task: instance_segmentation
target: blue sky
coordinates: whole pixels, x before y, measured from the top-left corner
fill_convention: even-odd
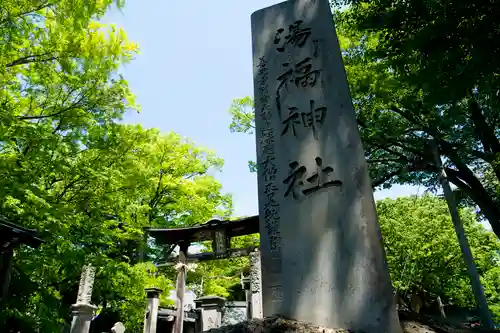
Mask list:
[[[282,1],[262,0],[233,1],[227,0],[206,1],[130,0],[122,11],[114,10],[107,14],[104,21],[124,28],[130,40],[139,43],[141,54],[122,70],[143,109],[141,114],[127,114],[124,120],[128,123],[139,123],[146,127],[156,127],[165,132],[174,131],[193,140],[199,145],[214,149],[225,161],[224,171],[216,176],[224,185],[224,191],[232,194],[236,216],[257,214],[257,176],[248,171],[247,162],[255,156],[254,136],[230,133],[228,126],[231,120],[227,110],[233,98],[253,95],[250,16],[256,10]],[[423,193],[423,188],[397,186],[390,190],[375,193],[376,199],[419,193]]]

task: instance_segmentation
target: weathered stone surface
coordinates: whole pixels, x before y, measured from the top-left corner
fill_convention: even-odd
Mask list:
[[[93,266],[89,265],[85,265],[82,270],[78,293],[77,298],[77,303],[87,304],[91,304],[91,299],[96,270]]]
[[[225,299],[221,297],[208,295],[208,296],[200,297],[194,301],[197,308],[201,308],[201,314],[202,330],[204,330],[221,327],[222,321],[222,312],[225,301]]]
[[[72,305],[72,313],[73,317],[70,330],[70,333],[88,333],[90,329],[90,325],[95,311],[97,307],[89,304],[79,303]]]
[[[250,281],[251,303],[251,318],[263,318],[262,307],[262,298],[261,275],[261,262],[260,251],[256,251],[250,254]]]
[[[263,319],[254,319],[233,325],[230,325],[206,331],[212,333],[363,333],[363,331],[358,331],[342,329],[331,329],[300,322],[277,316]],[[447,327],[423,320],[403,318],[401,324],[404,333],[493,333],[497,331],[478,328],[472,328],[468,329],[462,328]]]
[[[328,329],[306,323],[302,323],[292,320],[277,316],[262,319],[255,318],[251,320],[238,323],[239,324],[225,326],[215,329],[209,330],[205,332],[218,333],[292,333],[352,333],[347,330],[341,329]]]
[[[145,289],[147,296],[147,306],[144,321],[143,333],[156,333],[157,329],[157,325],[159,308],[160,301],[159,298],[163,290],[154,287]]]
[[[255,12],[252,16],[252,23],[259,201],[259,214],[261,218],[262,288],[264,317],[279,314],[286,317],[327,327],[347,327],[368,333],[401,332],[391,294],[391,285],[374,204],[373,193],[333,22],[328,0],[291,0]]]
[[[72,333],[88,333],[90,328],[90,324],[94,314],[96,307],[91,304],[91,300],[96,268],[90,265],[85,265],[82,270],[76,304],[72,305],[72,310],[73,318],[70,331]]]

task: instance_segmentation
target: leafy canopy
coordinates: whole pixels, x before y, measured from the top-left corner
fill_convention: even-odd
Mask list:
[[[422,185],[433,191],[438,185],[432,145],[437,145],[449,179],[457,188],[456,195],[465,204],[478,206],[483,216],[487,218],[497,236],[500,237],[500,209],[498,191],[500,176],[500,151],[498,105],[499,87],[496,45],[498,31],[493,13],[500,11],[497,1],[483,4],[460,1],[349,1],[350,6],[342,12],[335,12],[335,20],[356,115],[374,187],[388,188],[395,184]],[[253,131],[253,103],[251,98],[234,99],[230,111],[234,119],[229,128],[233,131],[249,133]],[[255,172],[255,165],[250,163],[251,169]]]
[[[164,134],[137,126],[117,124],[126,110],[140,110],[125,79],[119,74],[120,66],[130,61],[138,51],[137,45],[128,40],[123,30],[99,23],[99,19],[114,4],[122,7],[123,1],[90,0],[32,1],[6,1],[0,3],[0,189],[1,214],[14,222],[40,232],[45,242],[37,251],[23,246],[15,252],[12,282],[8,297],[0,315],[1,331],[44,332],[59,332],[69,325],[71,305],[75,302],[81,270],[84,263],[90,263],[98,267],[92,302],[102,310],[116,312],[131,332],[140,332],[145,304],[144,287],[154,285],[165,289],[163,304],[173,283],[172,276],[163,276],[148,263],[139,263],[141,257],[152,261],[158,253],[144,245],[143,227],[192,225],[206,220],[214,215],[227,216],[231,213],[231,197],[221,194],[221,185],[210,175],[221,169],[222,161],[211,151],[200,147],[174,133]]]
[[[447,205],[445,201],[434,196],[426,195],[421,197],[404,197],[396,199],[385,199],[377,202],[377,211],[384,241],[387,259],[394,287],[404,294],[411,293],[414,289],[426,291],[435,297],[440,296],[445,305],[451,304],[462,307],[474,307],[474,300],[467,271],[449,213]],[[500,242],[492,232],[488,231],[477,221],[475,213],[468,207],[460,210],[461,217],[479,273],[482,277],[489,300],[492,305],[498,307],[498,295],[492,279],[500,266]],[[496,312],[495,316],[500,316],[500,312]]]

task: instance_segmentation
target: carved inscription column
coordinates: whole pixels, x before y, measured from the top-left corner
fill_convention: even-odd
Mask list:
[[[390,280],[374,204],[373,193],[344,69],[328,0],[291,0],[252,13],[252,28],[254,71],[255,110],[262,265],[262,289],[264,317],[277,313],[298,320],[332,328],[343,328],[366,333],[397,333],[401,332],[393,300]]]
[[[258,250],[250,253],[250,281],[251,303],[252,304],[251,311],[251,318],[263,318],[262,309],[262,297],[261,274],[261,262],[260,251]]]
[[[259,197],[260,235],[260,247],[262,254],[262,298],[263,316],[268,317],[277,313],[282,300],[281,278],[281,246],[280,223],[280,209],[277,179],[276,140],[276,117],[273,113],[274,109],[273,105],[274,101],[271,97],[270,88],[269,64],[267,58],[263,55],[257,59],[255,78],[256,104],[257,146],[258,179]]]
[[[71,326],[71,333],[88,333],[89,331],[91,322],[93,318],[96,307],[91,304],[91,299],[96,269],[90,265],[85,265],[82,270],[82,271],[76,304],[75,303],[72,307],[73,320]]]

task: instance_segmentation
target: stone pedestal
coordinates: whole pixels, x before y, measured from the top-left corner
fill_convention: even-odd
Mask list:
[[[74,304],[72,307],[72,312],[73,318],[70,333],[88,333],[90,329],[90,325],[94,315],[94,313],[97,307],[90,304],[79,303],[81,304]]]
[[[397,333],[401,331],[393,300],[391,284],[376,213],[371,183],[348,86],[328,0],[289,0],[253,13],[251,18],[253,46],[255,107],[260,227],[262,262],[262,288],[264,317],[275,314],[324,327],[349,329],[356,332],[375,333]]]
[[[158,314],[159,308],[159,297],[163,290],[156,288],[147,288],[145,290],[147,294],[147,306],[144,324],[144,333],[156,333],[157,329]]]
[[[220,327],[222,322],[222,309],[225,302],[225,298],[220,297],[216,296],[205,296],[195,300],[196,308],[201,308],[201,321],[202,325],[201,329],[204,331],[211,329]]]

